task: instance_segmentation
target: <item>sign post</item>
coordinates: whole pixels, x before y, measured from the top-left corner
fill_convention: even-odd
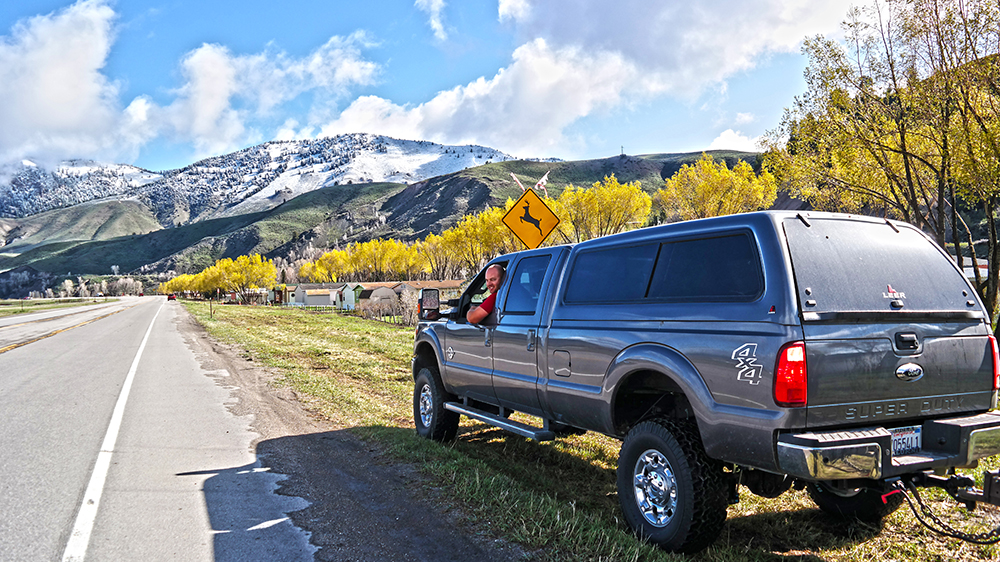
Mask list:
[[[538,247],[558,224],[559,219],[545,204],[532,189],[526,189],[522,195],[504,217],[503,222],[525,245],[529,249],[534,249]]]

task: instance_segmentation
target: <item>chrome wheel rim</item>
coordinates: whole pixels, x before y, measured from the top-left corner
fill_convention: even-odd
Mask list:
[[[669,462],[660,452],[651,448],[640,455],[635,465],[634,472],[634,492],[637,506],[647,522],[656,527],[664,527],[669,523],[676,511],[677,501],[677,482]]]
[[[433,418],[433,399],[431,389],[429,384],[424,384],[421,388],[419,398],[419,403],[420,421],[424,427],[429,427]]]

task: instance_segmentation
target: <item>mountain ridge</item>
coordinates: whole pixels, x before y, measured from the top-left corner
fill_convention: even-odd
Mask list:
[[[29,161],[23,161],[17,169],[6,168],[4,175],[11,179],[0,185],[0,218],[25,218],[42,212],[107,198],[130,198],[146,204],[164,227],[224,216],[265,210],[293,197],[321,187],[344,184],[385,182],[410,183],[489,162],[515,159],[511,155],[480,145],[444,145],[427,141],[402,140],[380,135],[357,133],[311,140],[267,142],[227,154],[204,159],[179,169],[156,172],[124,164],[100,164],[92,161],[70,160],[53,170],[47,170]]]
[[[290,266],[325,249],[378,238],[413,241],[453,226],[462,216],[518,198],[522,190],[510,176],[515,173],[524,185],[531,185],[548,172],[548,194],[556,198],[567,185],[586,187],[613,174],[622,182],[640,182],[644,190],[652,192],[683,165],[696,162],[702,152],[610,157],[584,161],[518,160],[484,147],[450,147],[419,141],[377,142],[388,137],[355,136],[354,151],[343,154],[314,145],[268,143],[165,173],[166,182],[147,170],[118,168],[103,174],[94,167],[78,175],[92,182],[100,176],[141,191],[117,196],[108,196],[22,218],[0,218],[0,271],[36,272],[58,282],[60,275],[77,274],[107,275],[110,271],[159,275],[197,272],[221,258],[259,253]],[[741,159],[756,165],[758,154],[727,151],[708,151],[731,166]],[[417,179],[411,182],[366,181],[382,177]],[[476,161],[489,163],[449,170]],[[422,174],[442,170],[448,173],[427,177]],[[150,201],[149,189],[163,204]],[[0,273],[0,297],[4,291]]]

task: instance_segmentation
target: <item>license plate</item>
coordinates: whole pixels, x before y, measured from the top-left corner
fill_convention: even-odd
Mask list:
[[[907,455],[917,452],[921,449],[921,426],[910,426],[898,428],[890,429],[891,435],[893,456]]]

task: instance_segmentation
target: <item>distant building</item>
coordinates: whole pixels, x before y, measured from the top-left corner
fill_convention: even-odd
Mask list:
[[[302,283],[287,286],[287,302],[291,305],[332,307],[343,310],[353,310],[356,305],[355,292],[345,283]]]
[[[461,280],[447,280],[443,281],[407,281],[403,282],[398,285],[399,289],[397,292],[400,294],[405,291],[413,291],[419,293],[420,289],[429,288],[439,289],[440,293],[440,298],[442,301],[460,297],[464,288],[465,281]]]

